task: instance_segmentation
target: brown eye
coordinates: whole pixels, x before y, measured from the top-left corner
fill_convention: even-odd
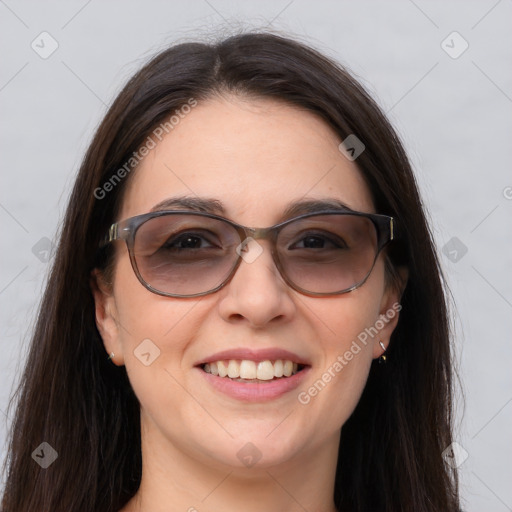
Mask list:
[[[320,234],[309,234],[300,239],[300,241],[293,244],[288,249],[339,249],[347,246],[342,240],[337,237],[330,237]]]
[[[161,247],[164,249],[174,249],[178,250],[183,249],[202,249],[208,247],[214,247],[205,237],[194,234],[189,233],[185,233],[170,239]]]

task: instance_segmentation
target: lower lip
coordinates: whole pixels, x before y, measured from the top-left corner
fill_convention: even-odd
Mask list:
[[[209,383],[220,392],[238,400],[249,402],[260,402],[275,399],[297,388],[301,383],[311,368],[307,366],[293,376],[260,383],[250,383],[238,382],[226,377],[215,376],[206,372],[200,368],[198,369]]]

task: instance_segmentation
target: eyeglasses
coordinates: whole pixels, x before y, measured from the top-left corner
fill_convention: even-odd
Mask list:
[[[116,240],[125,240],[134,272],[142,285],[152,292],[163,296],[187,298],[200,296],[216,292],[230,281],[243,259],[250,263],[248,245],[254,240],[266,240],[270,241],[272,258],[283,279],[291,288],[306,295],[321,296],[342,294],[356,289],[366,281],[372,270],[380,252],[393,238],[394,218],[384,215],[338,210],[307,213],[268,228],[251,228],[240,225],[220,216],[200,212],[199,211],[157,211],[137,216],[113,224],[100,246],[103,247]]]

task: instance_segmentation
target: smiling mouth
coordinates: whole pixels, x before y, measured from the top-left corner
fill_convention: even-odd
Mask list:
[[[254,383],[269,382],[290,377],[303,370],[307,366],[288,360],[266,360],[257,362],[250,360],[221,360],[207,363],[200,366],[203,371],[212,375],[233,380],[237,382]]]

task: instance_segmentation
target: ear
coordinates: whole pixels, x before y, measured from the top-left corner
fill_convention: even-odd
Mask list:
[[[105,280],[103,275],[98,269],[94,269],[91,273],[90,280],[90,285],[95,304],[95,314],[96,324],[103,341],[106,352],[110,355],[115,354],[111,358],[112,362],[119,366],[124,365],[124,359],[119,334],[119,328],[117,320],[117,310],[113,293],[110,285]]]
[[[400,301],[408,279],[408,269],[405,267],[400,267],[393,270],[396,274],[386,285],[385,291],[380,305],[379,318],[376,322],[376,326],[378,329],[378,334],[374,337],[373,356],[375,359],[383,355],[384,351],[379,343],[382,342],[387,350],[391,336],[398,322],[400,312],[402,308]]]

